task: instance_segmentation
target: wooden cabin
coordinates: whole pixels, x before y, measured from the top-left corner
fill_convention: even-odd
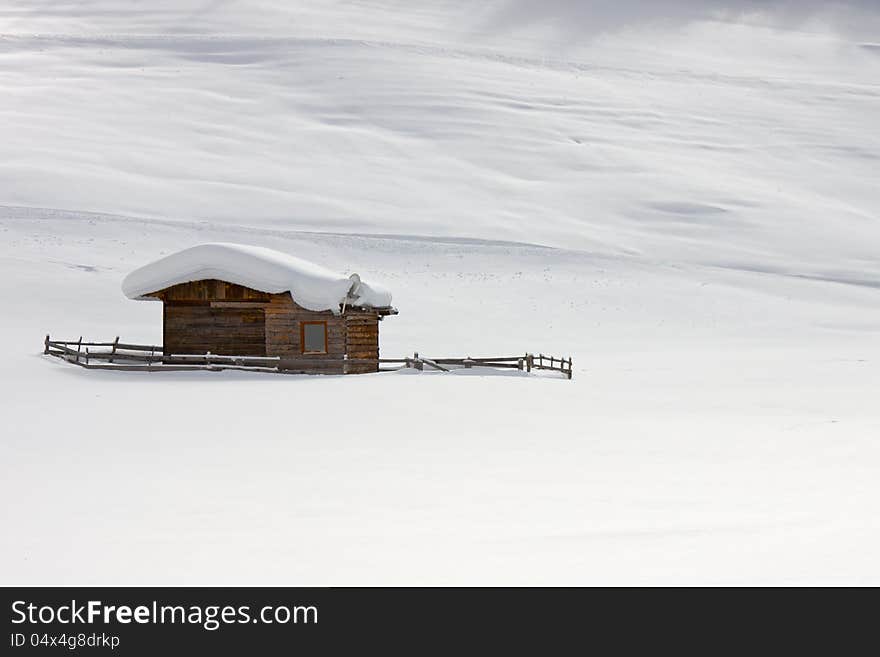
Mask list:
[[[293,372],[339,374],[378,372],[379,344],[379,323],[384,317],[398,313],[390,304],[390,295],[375,286],[365,286],[356,274],[347,278],[277,252],[271,252],[270,269],[260,271],[269,250],[237,245],[202,245],[195,269],[226,276],[201,278],[198,273],[174,273],[180,270],[190,271],[194,268],[185,264],[194,257],[185,251],[170,257],[180,261],[176,267],[160,260],[131,274],[122,287],[130,298],[160,300],[163,304],[163,354],[170,355],[212,354],[233,356],[280,357],[279,368]],[[297,287],[302,289],[312,309],[300,305],[295,296]],[[149,290],[161,281],[164,287]],[[278,291],[282,286],[295,289]]]

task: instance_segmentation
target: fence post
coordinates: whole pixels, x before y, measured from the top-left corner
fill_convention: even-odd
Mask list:
[[[80,361],[80,355],[82,343],[82,336],[80,336],[78,341],[78,345],[76,358],[76,362],[79,363]]]
[[[45,338],[44,347],[44,354],[48,354],[49,352],[49,348],[50,336],[47,334]]]
[[[421,371],[423,370],[424,366],[420,358],[419,359],[419,354],[418,352],[414,352],[414,364],[415,368]]]
[[[108,360],[108,364],[113,362],[113,356],[116,352],[120,337],[118,336],[117,335],[112,346],[111,354]]]

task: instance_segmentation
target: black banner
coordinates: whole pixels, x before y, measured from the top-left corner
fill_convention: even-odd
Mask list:
[[[2,655],[44,654],[131,655],[184,654],[278,654],[282,653],[335,654],[341,649],[411,655],[441,649],[452,654],[507,648],[539,654],[599,650],[652,652],[660,647],[705,649],[709,654],[723,648],[758,649],[789,649],[801,642],[816,650],[825,639],[827,649],[837,652],[873,628],[873,609],[852,598],[852,591],[663,589],[527,589],[189,588],[72,588],[3,588],[5,632]]]

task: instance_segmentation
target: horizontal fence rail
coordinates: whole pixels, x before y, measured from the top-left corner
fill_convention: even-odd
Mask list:
[[[88,369],[107,369],[130,371],[171,371],[218,370],[229,369],[268,372],[293,373],[312,371],[321,366],[338,365],[343,372],[347,364],[357,365],[376,364],[380,371],[394,371],[405,368],[449,372],[453,369],[483,367],[498,369],[517,369],[528,373],[534,370],[556,371],[571,379],[573,371],[572,359],[528,353],[518,356],[500,357],[428,358],[415,352],[412,357],[396,358],[293,358],[274,356],[246,356],[214,354],[166,354],[162,346],[122,343],[118,337],[112,342],[84,342],[81,336],[77,341],[53,340],[47,335],[44,341],[44,354],[54,356]]]

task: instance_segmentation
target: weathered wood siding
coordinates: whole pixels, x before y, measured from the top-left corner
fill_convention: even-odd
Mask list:
[[[214,308],[207,303],[202,305],[165,303],[164,310],[164,350],[166,354],[203,354],[207,352],[223,355],[266,356],[266,336],[264,312],[262,308]]]
[[[344,318],[346,338],[345,348],[349,359],[379,359],[378,314],[369,312],[346,312]],[[378,363],[348,363],[346,373],[366,373],[378,371]]]
[[[344,319],[329,311],[317,312],[306,310],[294,302],[289,294],[274,294],[265,309],[266,319],[266,348],[268,356],[278,356],[282,358],[281,367],[289,370],[342,374],[343,370],[342,360],[345,355]],[[301,342],[301,323],[307,321],[324,321],[327,325],[327,354],[303,354]]]
[[[246,287],[217,280],[203,280],[172,286],[153,295],[163,300],[163,347],[166,354],[202,354],[207,352],[224,355],[265,356],[265,320],[263,306],[268,300],[270,295]]]
[[[166,302],[225,301],[245,301],[268,302],[273,295],[235,284],[213,279],[208,279],[179,284],[153,294]]]
[[[202,354],[208,352],[219,355],[280,356],[280,367],[294,371],[335,374],[378,372],[378,363],[346,363],[342,359],[377,359],[379,354],[377,313],[363,310],[348,310],[341,317],[329,311],[319,312],[309,311],[295,303],[288,293],[270,294],[218,280],[204,280],[174,286],[153,294],[164,301],[164,348],[166,354]],[[327,354],[303,354],[301,344],[302,322],[327,322]]]

